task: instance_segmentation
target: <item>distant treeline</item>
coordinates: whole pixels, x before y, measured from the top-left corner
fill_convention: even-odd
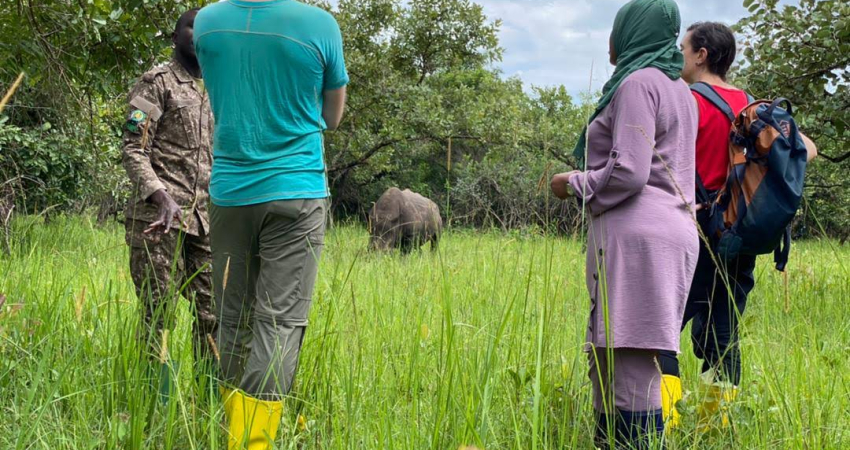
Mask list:
[[[333,11],[342,29],[350,81],[347,114],[339,130],[327,134],[326,157],[336,217],[364,217],[371,204],[389,185],[410,188],[436,200],[451,225],[492,226],[506,229],[531,226],[554,227],[573,233],[580,224],[580,211],[574,202],[561,202],[548,195],[548,177],[576,165],[570,154],[594,98],[573,99],[562,86],[524,90],[520,79],[503,77],[494,67],[503,54],[496,36],[501,22],[485,17],[480,6],[469,0],[345,0]],[[166,0],[105,0],[82,4],[71,0],[40,2],[22,0],[0,4],[0,88],[4,92],[21,71],[26,73],[25,81],[0,119],[0,201],[13,202],[23,212],[96,210],[104,219],[121,208],[129,190],[120,163],[120,131],[124,121],[126,93],[140,74],[170,57],[170,34],[180,11],[210,2]],[[842,1],[816,1],[778,10],[773,0],[746,1],[753,15],[738,24],[745,62],[734,80],[758,97],[787,96],[797,105],[796,114],[806,133],[816,139],[823,157],[811,166],[804,213],[798,222],[799,233],[850,236],[850,183],[844,175],[850,163],[850,98],[847,67],[850,63],[850,5]]]

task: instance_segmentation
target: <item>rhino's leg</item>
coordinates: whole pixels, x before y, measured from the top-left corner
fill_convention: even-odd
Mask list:
[[[411,238],[407,238],[406,237],[401,239],[399,243],[399,247],[402,253],[405,254],[409,254],[414,248],[414,243]]]
[[[436,233],[433,233],[430,240],[431,244],[431,251],[433,252],[437,251],[439,246],[440,234],[435,232]]]

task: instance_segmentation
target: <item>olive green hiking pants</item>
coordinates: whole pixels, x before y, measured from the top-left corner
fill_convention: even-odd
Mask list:
[[[326,212],[326,199],[297,199],[234,207],[211,206],[210,212],[214,294],[219,325],[216,342],[220,357],[223,381],[255,397],[267,400],[278,400],[290,391],[297,367],[301,345],[308,319],[324,237]]]

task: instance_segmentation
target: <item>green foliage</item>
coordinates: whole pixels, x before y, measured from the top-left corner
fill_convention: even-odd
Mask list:
[[[850,4],[845,0],[803,0],[797,5],[779,6],[777,0],[747,0],[743,3],[753,15],[738,22],[737,29],[743,35],[745,62],[737,80],[759,98],[787,97],[794,105],[795,118],[803,131],[818,144],[820,157],[810,165],[807,175],[806,214],[803,220],[809,231],[836,234],[846,239],[850,236],[850,185],[845,174],[850,166],[850,66]]]
[[[330,181],[337,212],[362,215],[387,186],[409,187],[435,199],[445,209],[450,210],[452,223],[522,226],[534,223],[544,224],[549,211],[560,204],[547,201],[547,189],[538,189],[538,181],[547,169],[570,161],[563,155],[580,128],[580,112],[564,89],[539,89],[528,95],[518,79],[504,79],[491,66],[503,53],[497,41],[498,21],[491,22],[483,15],[481,7],[467,0],[418,0],[403,4],[397,1],[347,0],[340,2],[337,18],[343,31],[348,68],[351,76],[348,110],[339,131],[328,135],[328,156]]]
[[[123,172],[117,169],[120,164],[116,133],[104,119],[96,121],[91,125],[98,127],[92,134],[86,129],[71,129],[63,131],[53,127],[50,122],[45,122],[39,127],[22,128],[8,123],[8,117],[1,117],[0,125],[0,178],[9,181],[18,204],[22,206],[24,211],[37,212],[52,209],[81,210],[91,205],[92,199],[108,198],[115,202],[125,197],[126,184]]]
[[[169,57],[170,37],[181,11],[210,2],[198,0],[91,0],[84,2],[73,0],[56,0],[49,2],[18,0],[0,4],[0,34],[3,38],[0,54],[0,80],[11,80],[22,70],[27,76],[23,92],[19,93],[10,116],[15,124],[29,125],[47,118],[56,124],[79,123],[95,110],[99,99],[112,100],[123,95],[129,87],[130,82],[152,65]]]
[[[462,222],[480,224],[483,217],[477,207],[467,211],[480,199],[450,194],[451,185],[482,185],[481,171],[510,169],[512,189],[506,187],[505,172],[492,174],[499,188],[492,191],[485,209],[512,212],[499,220],[517,226],[540,220],[557,203],[548,203],[543,196],[535,196],[536,214],[519,214],[519,206],[533,193],[546,193],[535,185],[545,169],[568,161],[563,152],[578,129],[578,112],[563,89],[538,90],[528,96],[518,79],[504,80],[492,66],[502,56],[497,37],[499,22],[486,19],[480,6],[468,0],[342,0],[334,12],[343,32],[347,64],[351,79],[347,114],[339,131],[327,134],[326,158],[336,213],[362,215],[383,190],[392,185],[417,190],[457,212]],[[119,133],[124,95],[136,77],[169,56],[170,35],[177,17],[185,9],[207,3],[199,0],[94,0],[81,5],[73,0],[61,0],[45,5],[22,0],[0,5],[0,36],[4,36],[0,58],[0,79],[11,79],[21,70],[28,74],[25,85],[8,111],[11,127],[5,133],[21,132],[26,145],[0,146],[11,162],[32,155],[62,154],[63,166],[40,156],[30,164],[0,167],[10,174],[33,180],[28,188],[36,190],[27,207],[34,211],[49,204],[80,208],[109,199],[121,198],[123,171],[119,165]],[[49,122],[55,125],[51,139],[63,140],[61,145],[26,138],[40,135],[42,124]],[[312,2],[330,10],[324,1]]]
[[[63,134],[50,130],[50,123],[46,122],[42,129],[23,129],[9,125],[0,125],[0,148],[4,149],[0,157],[0,166],[15,169],[13,173],[27,175],[16,177],[13,183],[17,195],[25,195],[30,192],[32,198],[25,199],[27,203],[44,207],[54,204],[61,204],[68,200],[68,196],[74,196],[78,184],[85,175],[75,170],[77,165],[84,166],[88,155],[80,155],[63,151]],[[50,173],[49,184],[41,181]]]
[[[19,0],[0,3],[0,80],[11,83],[20,71],[28,75],[5,112],[8,122],[0,133],[0,172],[4,177],[24,180],[26,197],[16,196],[26,211],[39,211],[49,207],[79,209],[106,201],[112,207],[127,194],[121,183],[125,177],[120,165],[119,129],[123,118],[125,95],[135,78],[156,63],[168,59],[171,33],[181,11],[209,2],[196,0],[93,0],[83,2],[72,0],[56,0],[49,2]],[[5,92],[6,85],[0,84],[0,91]]]

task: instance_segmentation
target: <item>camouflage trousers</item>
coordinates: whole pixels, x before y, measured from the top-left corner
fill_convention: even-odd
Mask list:
[[[215,335],[217,323],[213,307],[211,277],[211,253],[208,235],[196,236],[173,230],[167,234],[146,235],[142,232],[150,225],[146,222],[128,219],[125,224],[127,243],[130,247],[130,271],[142,309],[142,313],[145,324],[145,332],[140,334],[150,345],[154,356],[159,356],[162,351],[160,337],[162,330],[174,328],[176,308],[180,297],[190,300],[193,319],[194,350],[202,356],[209,358],[213,355],[210,341]]]

